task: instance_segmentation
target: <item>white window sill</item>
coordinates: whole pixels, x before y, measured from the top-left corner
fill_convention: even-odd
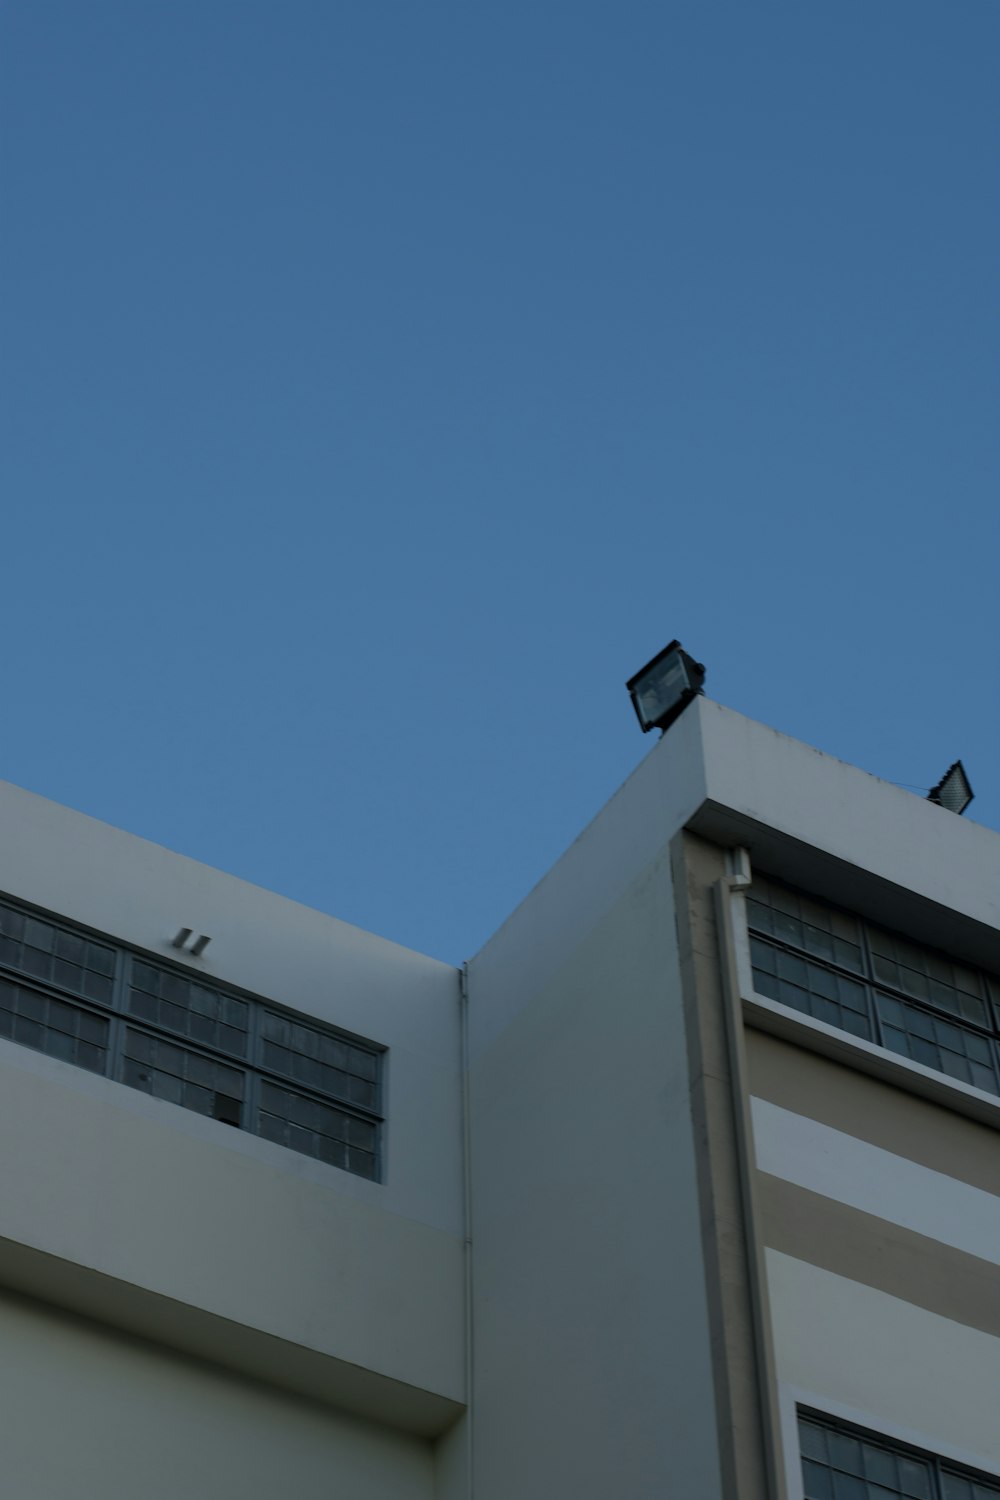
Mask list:
[[[1000,1097],[953,1079],[863,1039],[858,1038],[771,999],[745,989],[742,994],[744,1017],[747,1024],[929,1100],[1000,1130]]]

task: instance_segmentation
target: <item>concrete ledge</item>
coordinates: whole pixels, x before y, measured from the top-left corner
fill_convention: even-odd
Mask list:
[[[447,1430],[465,1409],[460,1403],[237,1323],[10,1240],[0,1239],[0,1284],[6,1288],[273,1386],[423,1437],[434,1437]]]
[[[747,1024],[941,1105],[996,1129],[1000,1129],[1000,1098],[937,1072],[798,1012],[766,997],[743,994],[744,1017]]]
[[[438,1415],[406,1417],[406,1423],[446,1423],[464,1401],[464,1246],[461,1237],[382,1208],[379,1187],[62,1062],[6,1041],[0,1043],[0,1243],[8,1244],[8,1284],[150,1337],[177,1341],[208,1359],[234,1363],[263,1377],[305,1386],[324,1399],[356,1405],[352,1392],[422,1391]]]

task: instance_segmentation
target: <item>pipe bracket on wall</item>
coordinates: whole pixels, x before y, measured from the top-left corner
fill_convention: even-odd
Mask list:
[[[182,926],[171,940],[171,946],[182,951],[186,949],[194,929]],[[189,951],[192,956],[201,957],[211,940],[210,936],[203,934],[199,934],[190,945]]]

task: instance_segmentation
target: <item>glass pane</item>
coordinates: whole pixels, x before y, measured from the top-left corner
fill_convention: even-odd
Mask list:
[[[869,1444],[865,1444],[864,1453],[864,1472],[868,1479],[889,1487],[896,1487],[897,1481],[896,1459],[894,1454]]]
[[[799,1447],[807,1458],[819,1458],[820,1463],[826,1464],[826,1434],[822,1428],[804,1418],[799,1418]]]
[[[105,1072],[106,1054],[105,1049],[80,1040],[77,1044],[76,1053],[76,1061],[79,1066],[96,1073],[101,1073]]]
[[[761,902],[752,898],[747,898],[746,907],[748,925],[753,929],[771,934],[773,930],[770,909]]]
[[[156,971],[141,962],[133,961],[131,968],[131,982],[134,987],[153,994],[158,993],[158,988]]]
[[[55,943],[55,928],[32,917],[28,917],[25,921],[24,928],[24,944],[50,954],[54,949]]]
[[[801,958],[779,949],[777,956],[777,972],[779,977],[799,986],[805,987],[807,980],[808,969],[805,961]]]
[[[350,1071],[357,1076],[370,1082],[375,1082],[377,1075],[377,1058],[372,1054],[363,1052],[353,1047],[350,1051]]]
[[[347,1167],[347,1148],[341,1141],[321,1136],[319,1142],[319,1158],[325,1162],[343,1169]]]
[[[899,1470],[899,1485],[904,1494],[917,1500],[932,1500],[931,1481],[929,1468],[925,1463],[900,1455],[898,1460]]]
[[[755,969],[761,969],[773,975],[776,968],[776,951],[774,947],[755,938],[750,939],[751,962]]]
[[[375,1178],[375,1157],[370,1154],[351,1147],[348,1152],[348,1170],[371,1180]]]
[[[829,1454],[831,1465],[852,1474],[858,1475],[863,1473],[863,1463],[860,1442],[855,1438],[842,1433],[833,1432],[828,1435]]]
[[[998,1085],[996,1068],[983,1065],[976,1062],[969,1063],[970,1076],[969,1081],[976,1087],[992,1093],[1000,1093]]]
[[[258,1117],[258,1131],[261,1136],[277,1144],[284,1145],[287,1126],[284,1121],[268,1113],[261,1111]]]
[[[0,906],[0,931],[5,937],[20,942],[23,936],[24,919],[22,914],[5,906]]]
[[[158,1005],[155,998],[144,992],[137,990],[129,991],[128,1008],[131,1013],[139,1018],[156,1022],[158,1013]]]
[[[800,948],[803,944],[802,926],[800,922],[792,916],[775,911],[772,918],[774,935],[783,941]]]

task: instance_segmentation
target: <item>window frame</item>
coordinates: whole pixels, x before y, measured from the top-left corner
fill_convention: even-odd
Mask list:
[[[794,1399],[791,1428],[794,1435],[794,1469],[796,1481],[795,1500],[808,1500],[803,1466],[807,1456],[802,1451],[800,1423],[803,1419],[828,1431],[853,1438],[883,1450],[896,1457],[913,1460],[930,1467],[932,1495],[927,1500],[949,1500],[942,1483],[942,1477],[949,1475],[972,1484],[982,1485],[1000,1498],[1000,1472],[991,1472],[940,1451],[878,1429],[853,1419],[844,1417],[800,1399]],[[898,1500],[907,1500],[904,1492]]]
[[[872,1048],[906,1068],[932,1074],[949,1086],[1000,1103],[1000,976],[881,923],[869,921],[863,914],[843,907],[764,870],[755,871],[755,882],[766,881],[833,913],[848,917],[856,924],[861,952],[861,968],[856,971],[754,926],[747,901],[755,900],[754,883],[744,890],[743,928],[745,933],[744,980],[756,1005],[779,1008],[781,1013],[799,1018],[806,1026],[827,1028],[861,1051]],[[863,987],[870,1035],[866,1037],[758,989],[751,946],[754,940]],[[880,932],[975,972],[982,983],[987,1025],[956,1016],[942,1005],[915,996],[877,976],[872,949],[872,934]],[[885,1044],[878,995],[939,1022],[988,1040],[995,1086],[991,1090]]]
[[[1,891],[0,904],[26,920],[41,922],[67,935],[111,949],[114,960],[109,999],[105,1002],[74,991],[56,979],[41,978],[0,959],[0,980],[44,999],[64,1003],[79,1014],[97,1016],[106,1026],[104,1067],[99,1070],[50,1049],[20,1040],[14,1033],[1,1038],[166,1103],[175,1103],[126,1079],[126,1042],[129,1031],[153,1038],[185,1053],[242,1073],[243,1090],[239,1123],[177,1101],[175,1105],[306,1157],[376,1184],[384,1182],[385,1134],[385,1046],[316,1017],[217,978],[209,972],[184,965]],[[134,1013],[128,1005],[135,963],[179,978],[225,999],[234,999],[247,1007],[246,1051],[244,1057]],[[373,1058],[372,1104],[361,1104],[279,1072],[264,1062],[262,1020],[266,1014]],[[373,1150],[340,1141],[343,1164],[275,1139],[260,1129],[262,1085],[266,1083],[363,1123],[373,1130]],[[371,1173],[348,1166],[352,1149],[372,1157]],[[214,1089],[214,1099],[233,1098]],[[348,1083],[356,1075],[343,1068]]]

